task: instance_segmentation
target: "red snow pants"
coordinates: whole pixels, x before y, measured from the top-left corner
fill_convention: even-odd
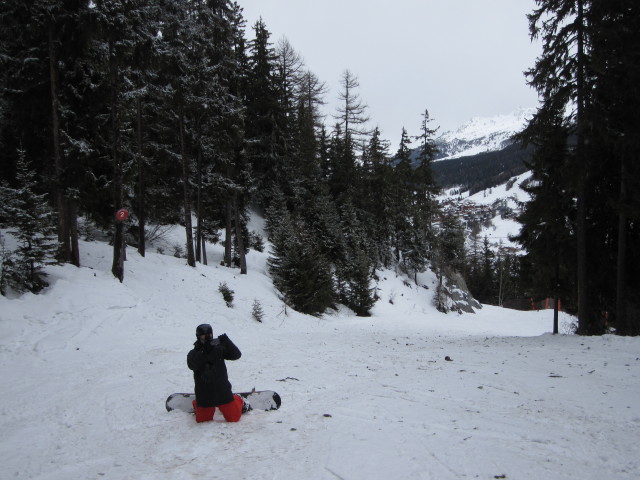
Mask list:
[[[221,405],[217,407],[223,415],[227,422],[238,422],[242,414],[242,410],[244,402],[242,398],[238,395],[234,395],[234,400],[226,404]],[[205,422],[213,420],[214,412],[215,414],[216,407],[199,407],[196,402],[196,400],[192,401],[195,413],[196,423]]]

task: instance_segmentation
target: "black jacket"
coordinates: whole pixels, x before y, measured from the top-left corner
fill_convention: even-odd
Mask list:
[[[225,360],[238,360],[241,356],[241,352],[224,333],[209,343],[203,344],[199,341],[194,342],[194,347],[187,355],[187,365],[194,373],[195,391],[197,404],[201,407],[209,407],[222,405],[233,401],[232,385],[229,383]]]

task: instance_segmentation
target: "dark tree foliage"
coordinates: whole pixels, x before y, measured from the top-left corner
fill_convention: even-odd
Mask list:
[[[268,222],[268,229],[273,248],[272,255],[269,260],[269,269],[274,280],[274,284],[281,292],[286,303],[301,312],[315,315],[321,314],[328,308],[334,306],[335,298],[329,260],[324,256],[322,247],[318,243],[318,237],[305,230],[303,221],[287,211],[282,195],[278,195],[274,200],[267,214]]]
[[[528,253],[532,286],[539,291],[556,291],[575,305],[579,317],[578,332],[582,334],[600,334],[613,324],[621,334],[640,334],[637,282],[640,265],[636,249],[630,246],[638,244],[638,208],[637,185],[640,145],[635,134],[640,121],[640,98],[638,94],[640,39],[637,30],[640,8],[636,2],[624,0],[537,0],[538,7],[530,16],[531,36],[543,40],[543,53],[528,74],[530,84],[538,90],[542,102],[539,110],[520,137],[537,149],[532,164],[534,183],[530,188],[533,198],[521,219],[525,224],[519,240],[530,249]]]
[[[371,285],[376,269],[397,267],[415,275],[430,265],[437,242],[434,225],[438,210],[431,162],[435,153],[428,111],[423,114],[418,165],[412,163],[409,135],[405,132],[396,156],[389,155],[389,144],[378,129],[369,130],[365,103],[359,98],[357,76],[345,69],[334,126],[326,127],[321,111],[327,87],[311,72],[305,70],[302,58],[284,38],[273,47],[266,24],[258,20],[246,40],[241,6],[227,0],[79,0],[23,2],[8,0],[0,8],[0,151],[4,194],[17,188],[21,157],[27,159],[35,172],[30,188],[39,205],[24,207],[35,215],[45,205],[56,212],[60,259],[79,265],[78,217],[112,234],[114,276],[124,282],[125,245],[134,243],[144,257],[149,226],[180,223],[184,226],[187,263],[207,262],[205,243],[225,237],[224,265],[246,274],[250,234],[247,228],[249,207],[266,214],[272,250],[269,263],[274,282],[288,304],[304,313],[319,314],[341,302],[359,315],[369,315],[376,298]],[[126,223],[116,222],[114,212],[127,207],[131,214]],[[15,251],[2,254],[15,265]]]
[[[558,112],[554,121],[544,129],[540,129],[537,137],[532,139],[537,145],[532,161],[528,166],[534,174],[527,185],[523,185],[523,189],[531,195],[531,201],[526,203],[522,213],[518,219],[524,226],[519,235],[513,238],[527,250],[529,259],[529,276],[528,281],[531,295],[535,298],[562,298],[566,308],[575,310],[577,304],[575,279],[577,274],[575,266],[575,240],[571,234],[575,227],[576,210],[574,200],[569,189],[564,185],[569,174],[567,160],[571,146],[569,140],[570,127],[566,125],[563,116]]]
[[[463,191],[468,191],[471,195],[505,183],[510,179],[528,171],[525,162],[530,161],[533,147],[522,148],[520,144],[514,143],[501,150],[490,152],[486,152],[471,156],[439,161],[433,163],[432,167],[435,183],[442,188],[451,187],[458,187]]]
[[[36,194],[37,183],[36,175],[25,158],[25,152],[20,149],[17,164],[16,178],[17,188],[2,187],[0,197],[2,201],[0,209],[11,234],[15,236],[17,243],[17,248],[11,256],[3,254],[2,263],[2,278],[0,282],[0,291],[4,296],[6,287],[19,291],[27,290],[34,293],[38,292],[48,285],[45,280],[46,274],[43,269],[45,265],[53,263],[53,256],[55,249],[53,213],[48,205],[45,194]]]

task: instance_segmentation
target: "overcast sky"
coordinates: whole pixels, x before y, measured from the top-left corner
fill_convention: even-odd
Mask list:
[[[359,77],[359,96],[368,105],[372,126],[379,126],[384,137],[392,142],[392,149],[396,149],[403,125],[411,136],[419,133],[421,115],[426,107],[434,121],[431,126],[439,125],[442,131],[453,129],[476,116],[490,116],[509,113],[521,107],[536,107],[537,95],[526,83],[522,72],[531,67],[540,50],[540,43],[530,41],[526,16],[535,6],[534,0],[395,0],[391,2],[375,0],[238,0],[247,21],[247,38],[254,38],[253,25],[261,16],[270,32],[273,45],[282,37],[286,37],[295,50],[304,58],[306,66],[330,87],[326,100],[334,105],[339,91],[342,72],[347,68]]]

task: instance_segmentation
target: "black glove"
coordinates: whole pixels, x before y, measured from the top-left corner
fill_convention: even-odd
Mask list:
[[[207,361],[212,362],[223,358],[223,346],[218,338],[215,338],[205,344],[205,354]]]

